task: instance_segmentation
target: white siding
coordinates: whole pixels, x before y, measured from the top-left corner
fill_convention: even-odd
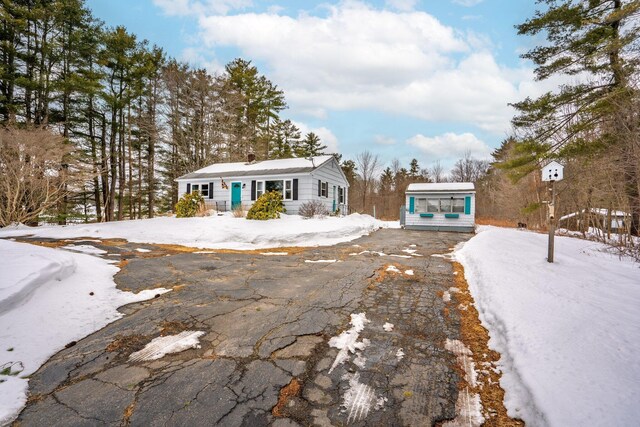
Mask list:
[[[333,158],[331,161],[327,162],[319,168],[311,172],[312,184],[312,192],[308,200],[315,199],[322,201],[327,209],[331,212],[333,209],[333,187],[336,186],[336,191],[335,195],[336,201],[336,207],[340,208],[344,212],[344,206],[340,207],[339,200],[338,187],[342,187],[345,188],[345,206],[349,206],[349,197],[348,184],[337,161]],[[318,182],[319,180],[323,182],[328,182],[328,188],[327,197],[318,196]]]
[[[441,227],[474,227],[475,223],[475,193],[467,193],[457,192],[455,193],[412,193],[406,195],[405,206],[406,210],[405,215],[405,227],[416,226]],[[420,213],[414,212],[412,215],[409,211],[410,202],[408,198],[413,197],[416,199],[421,198],[448,198],[453,197],[464,197],[471,196],[470,214],[459,213],[459,218],[446,218],[444,213],[434,213],[433,218],[420,217]]]
[[[333,159],[319,168],[309,173],[286,175],[246,176],[235,178],[229,177],[223,179],[229,189],[223,189],[220,178],[178,180],[178,198],[182,197],[186,193],[187,183],[202,185],[210,182],[214,183],[213,199],[205,198],[206,204],[211,207],[215,207],[215,202],[226,202],[226,209],[230,210],[231,188],[231,182],[241,182],[245,186],[242,190],[242,203],[246,210],[252,206],[251,195],[251,181],[256,180],[298,179],[298,200],[283,201],[288,214],[297,214],[300,205],[310,200],[318,199],[324,202],[327,209],[331,212],[333,203],[332,190],[333,185],[345,187],[348,185],[336,161]],[[317,187],[319,179],[329,183],[329,193],[327,198],[318,197]],[[336,189],[336,198],[339,196]]]

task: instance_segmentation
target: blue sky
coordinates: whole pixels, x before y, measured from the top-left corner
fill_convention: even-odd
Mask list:
[[[366,149],[378,154],[385,165],[396,157],[407,166],[411,158],[417,158],[423,168],[439,161],[447,168],[466,151],[479,158],[486,157],[510,132],[509,120],[514,112],[507,104],[554,89],[554,82],[534,82],[531,64],[521,59],[518,55],[533,46],[537,40],[516,35],[514,25],[532,16],[536,2],[524,0],[327,0],[323,1],[267,0],[87,0],[88,7],[108,26],[123,25],[140,38],[162,47],[169,55],[214,72],[220,72],[226,63],[237,57],[251,60],[263,74],[284,90],[289,106],[282,116],[293,120],[304,131],[314,130],[333,149],[349,158]]]

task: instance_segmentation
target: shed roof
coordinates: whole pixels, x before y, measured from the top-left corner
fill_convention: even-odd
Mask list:
[[[407,188],[407,192],[457,192],[461,191],[474,192],[475,188],[474,183],[470,182],[455,182],[453,183],[414,183],[410,184]]]
[[[251,176],[270,175],[277,175],[310,172],[332,159],[333,155],[323,155],[310,158],[298,158],[258,161],[249,163],[244,162],[226,163],[216,163],[179,177],[177,180],[207,178]]]

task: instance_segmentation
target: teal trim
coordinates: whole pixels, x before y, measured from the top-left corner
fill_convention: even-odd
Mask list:
[[[445,218],[459,218],[459,214],[455,213],[445,213]]]
[[[409,213],[413,214],[415,209],[415,201],[414,197],[410,197],[409,200]]]
[[[231,185],[231,208],[234,209],[240,205],[241,205],[242,197],[242,183],[240,182],[232,182]]]
[[[471,196],[466,196],[465,199],[465,206],[464,211],[465,215],[467,215],[471,214]]]
[[[476,227],[472,226],[447,226],[425,225],[405,225],[404,229],[409,230],[434,231],[440,231],[444,232],[451,231],[456,232],[473,233]]]
[[[334,198],[333,202],[333,206],[332,211],[335,212],[336,212],[336,201]]]
[[[434,214],[432,213],[422,213],[421,212],[420,217],[427,218],[433,218],[434,216]]]

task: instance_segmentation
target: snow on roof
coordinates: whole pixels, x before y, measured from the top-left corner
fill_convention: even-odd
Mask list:
[[[590,208],[591,213],[604,216],[608,216],[608,209],[600,208]],[[570,213],[561,217],[559,220],[565,220],[583,213],[587,210],[584,209],[577,212]],[[612,217],[626,217],[630,215],[623,211],[613,210],[612,209],[611,214]]]
[[[470,182],[456,182],[452,183],[414,183],[410,184],[407,188],[407,192],[435,192],[458,191],[475,191],[474,183]]]
[[[330,155],[323,155],[310,158],[296,158],[272,160],[258,161],[250,163],[243,162],[227,163],[216,163],[182,176],[179,179],[205,178],[210,177],[229,176],[233,175],[237,176],[258,175],[280,173],[294,173],[311,171],[330,160],[334,156]]]

